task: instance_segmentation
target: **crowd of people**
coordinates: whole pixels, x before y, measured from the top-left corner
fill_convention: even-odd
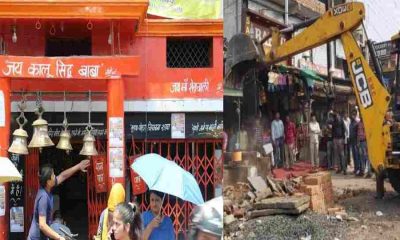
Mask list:
[[[285,122],[280,119],[280,113],[275,113],[273,121],[262,123],[260,118],[254,119],[254,124],[244,123],[236,134],[232,129],[228,129],[227,136],[230,136],[228,141],[227,152],[239,151],[256,151],[263,155],[270,154],[265,151],[266,144],[271,144],[273,149],[272,156],[273,168],[283,168],[287,170],[293,170],[293,164],[299,157],[301,148],[306,149],[307,154],[301,157],[304,160],[310,160],[313,172],[319,171],[321,167],[325,167],[329,170],[336,170],[336,173],[348,174],[347,167],[353,164],[355,176],[372,177],[372,169],[369,161],[367,147],[365,131],[363,122],[356,109],[352,112],[350,118],[346,112],[339,113],[332,110],[328,112],[325,122],[320,125],[315,114],[311,114],[309,123],[305,129],[304,124],[295,123],[292,119],[295,117],[290,115],[285,116]],[[326,144],[326,155],[320,154],[320,144]],[[322,166],[319,155],[324,156],[326,165]]]
[[[340,114],[329,111],[325,129],[327,140],[327,168],[330,170],[336,170],[336,173],[342,173],[347,176],[347,167],[353,163],[354,169],[353,173],[357,176],[372,177],[372,170],[368,155],[365,131],[362,118],[359,118],[357,111],[353,111],[350,118],[346,113]],[[352,158],[353,162],[350,162]]]
[[[170,217],[163,215],[162,210],[162,205],[164,198],[164,193],[156,191],[150,191],[149,195],[150,199],[149,210],[141,213],[139,206],[136,203],[126,202],[124,186],[116,182],[111,188],[106,209],[103,210],[100,217],[97,233],[92,239],[97,240],[171,240],[175,239],[175,234],[172,221]],[[58,176],[54,175],[54,170],[50,165],[46,165],[41,168],[39,180],[40,184],[40,188],[36,196],[32,221],[29,232],[28,240],[46,240],[50,239],[65,240],[66,238],[65,233],[70,234],[71,230],[66,225],[59,211],[53,212],[53,200],[52,189],[66,180],[79,170],[84,171],[90,164],[89,160],[85,160],[72,167],[64,171]],[[189,239],[204,240],[217,240],[221,239],[222,233],[222,217],[216,209],[209,210],[210,206],[204,204],[196,207],[194,211],[192,222],[192,226]]]

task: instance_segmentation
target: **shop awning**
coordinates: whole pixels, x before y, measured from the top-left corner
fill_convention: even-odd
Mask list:
[[[314,81],[325,81],[325,79],[318,75],[315,71],[308,69],[301,69],[290,66],[280,65],[278,65],[278,71],[282,73],[286,72],[290,72],[299,76],[299,77],[304,79],[309,87],[313,87],[314,83]]]
[[[324,79],[318,75],[315,71],[308,69],[300,69],[300,77],[304,78],[306,80],[307,84],[309,87],[313,87],[314,83],[314,81],[324,81]]]
[[[21,18],[28,19],[112,19],[116,20],[121,19],[143,19],[147,11],[149,0],[93,0],[89,1],[81,0],[60,0],[56,1],[46,0],[33,0],[29,1],[23,0],[16,0],[10,1],[0,0],[0,18],[5,19],[17,19]]]

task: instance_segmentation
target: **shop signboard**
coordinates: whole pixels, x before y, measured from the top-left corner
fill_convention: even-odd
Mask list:
[[[392,45],[391,41],[387,41],[383,42],[377,43],[374,44],[374,48],[376,53],[376,57],[380,60],[385,60],[390,58],[391,56]]]
[[[167,1],[153,0],[149,0],[149,6],[148,13],[153,15],[176,19],[222,19],[222,10],[221,12],[222,4],[222,0],[171,0]]]
[[[134,137],[136,139],[152,139],[191,138],[216,138],[214,137],[222,138],[218,136],[223,129],[223,118],[222,113],[146,113],[125,113],[125,137],[128,138]],[[173,131],[173,126],[175,127]]]
[[[133,137],[136,139],[148,139],[163,138],[167,139],[171,138],[171,114],[153,113],[125,113],[125,137],[129,139]]]
[[[300,7],[299,6],[300,12],[302,8],[307,8],[315,12],[320,14],[324,14],[325,12],[325,4],[320,1],[316,0],[295,0],[299,5],[300,3],[302,7]]]
[[[186,138],[222,138],[221,134],[220,134],[223,130],[223,118],[222,114],[216,113],[191,113],[186,115]]]
[[[24,182],[10,182],[9,193],[10,215],[10,239],[22,240],[24,237],[24,222]],[[10,157],[11,162],[13,163],[20,172],[23,177],[24,161],[24,157],[20,155],[16,154],[11,154]]]
[[[112,79],[121,78],[122,75],[127,75],[134,76],[138,74],[139,57],[133,56],[103,57],[38,57],[16,56],[5,56],[0,56],[0,76],[18,78],[37,78],[41,79],[45,78],[50,79]]]

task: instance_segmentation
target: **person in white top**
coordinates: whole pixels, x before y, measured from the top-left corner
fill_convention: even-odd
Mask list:
[[[275,119],[272,121],[271,126],[271,133],[274,149],[275,162],[278,168],[283,167],[284,151],[284,126],[282,120],[280,119],[280,115],[278,111],[275,115]]]
[[[344,145],[345,157],[347,161],[347,164],[350,165],[350,152],[349,135],[349,129],[351,120],[350,119],[348,115],[348,113],[344,112],[343,116],[343,120],[345,127],[345,136]]]
[[[309,123],[309,127],[310,147],[310,155],[313,171],[317,170],[319,166],[319,137],[321,134],[321,130],[319,124],[316,120],[316,117],[313,113],[311,116],[311,122]]]

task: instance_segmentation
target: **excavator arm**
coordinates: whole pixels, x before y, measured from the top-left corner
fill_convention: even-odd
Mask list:
[[[385,158],[390,136],[390,131],[387,127],[383,126],[384,118],[389,106],[390,100],[390,96],[387,90],[381,83],[375,75],[365,59],[351,32],[361,25],[365,14],[364,6],[362,3],[354,2],[336,6],[325,13],[311,25],[300,33],[289,40],[281,44],[280,39],[281,31],[277,29],[272,29],[272,47],[270,53],[265,55],[265,63],[269,65],[280,62],[294,55],[316,47],[338,38],[342,41],[351,77],[352,85],[357,101],[365,128],[366,133],[369,159],[374,169],[379,172],[385,170]]]

